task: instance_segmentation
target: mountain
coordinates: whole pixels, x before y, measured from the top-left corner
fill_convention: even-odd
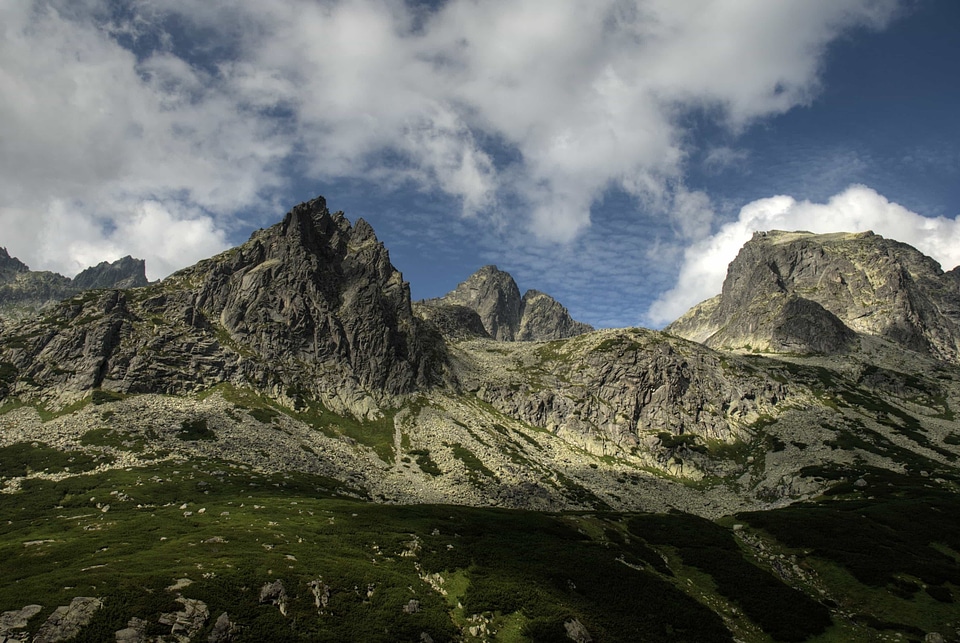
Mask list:
[[[18,396],[38,395],[68,402],[95,388],[122,394],[143,393],[181,394],[227,382],[253,387],[294,406],[305,396],[320,401],[332,409],[371,418],[379,415],[379,405],[390,404],[390,397],[427,384],[431,376],[433,340],[412,313],[408,287],[367,223],[361,220],[353,227],[340,213],[330,213],[322,198],[297,206],[277,226],[254,233],[248,243],[172,275],[161,283],[134,290],[86,291],[50,309],[44,318],[25,322],[8,341],[7,361],[30,378],[17,389]],[[86,275],[91,280],[104,279],[110,268]]]
[[[148,285],[145,273],[145,262],[128,255],[111,263],[102,262],[96,266],[86,269],[73,278],[71,285],[78,290],[103,289],[113,288],[124,289],[142,287]]]
[[[800,641],[805,640],[960,639],[955,603],[960,600],[960,436],[954,411],[960,404],[960,366],[954,348],[956,278],[910,247],[869,234],[820,235],[776,232],[755,236],[731,265],[722,295],[696,308],[663,332],[635,328],[588,331],[546,294],[520,292],[510,275],[487,265],[445,297],[417,303],[368,223],[349,221],[319,198],[296,206],[275,225],[253,233],[246,243],[144,287],[86,290],[0,331],[0,575],[0,636],[28,634],[38,640],[66,639],[74,622],[80,640],[409,640]],[[0,274],[23,275],[26,266],[1,256]]]
[[[444,309],[455,305],[476,312],[487,334],[494,339],[502,341],[528,341],[562,339],[593,331],[592,326],[572,320],[566,308],[547,294],[534,290],[528,290],[521,298],[518,286],[510,274],[500,270],[493,264],[481,268],[445,296],[421,302],[422,308]]]
[[[112,263],[104,262],[95,267],[87,268],[71,280],[57,273],[46,271],[32,271],[18,259],[10,256],[5,248],[0,248],[0,319],[16,320],[31,316],[37,312],[88,289],[133,288],[147,286],[144,261],[127,256]]]
[[[820,235],[803,232],[757,232],[730,265],[721,295],[697,306],[664,330],[715,348],[826,354],[848,351],[859,334],[878,337],[902,347],[956,363],[960,352],[960,269],[944,273],[936,262],[906,244],[886,239],[871,232],[852,234],[839,233]]]

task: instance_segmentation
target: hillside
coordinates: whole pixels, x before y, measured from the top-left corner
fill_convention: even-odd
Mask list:
[[[19,583],[0,596],[0,610],[18,611],[33,602],[42,610],[0,621],[0,632],[38,631],[56,607],[86,596],[90,615],[78,641],[126,630],[126,640],[402,640],[877,640],[877,636],[956,636],[955,600],[960,599],[960,543],[956,538],[960,436],[953,410],[960,404],[954,277],[911,248],[868,234],[821,236],[798,233],[758,234],[731,266],[722,296],[700,306],[663,332],[639,329],[589,331],[546,294],[520,291],[509,274],[486,266],[443,299],[411,303],[409,288],[366,221],[351,223],[319,198],[295,207],[276,226],[254,233],[247,243],[155,283],[131,289],[86,290],[0,333],[0,472],[4,573]],[[829,533],[855,534],[856,548],[825,537]]]

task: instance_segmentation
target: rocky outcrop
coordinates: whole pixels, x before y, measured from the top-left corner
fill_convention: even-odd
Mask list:
[[[10,256],[6,248],[0,248],[0,282],[7,282],[13,279],[17,274],[30,271],[28,267],[18,259]]]
[[[817,235],[808,232],[757,232],[730,265],[721,295],[701,304],[667,327],[665,331],[715,347],[801,353],[838,353],[848,348],[856,333],[878,336],[906,348],[955,362],[960,354],[960,283],[956,269],[945,274],[937,263],[910,246],[868,232],[854,234],[840,233]]]
[[[489,265],[481,268],[444,297],[422,302],[428,306],[458,305],[473,310],[478,314],[487,333],[494,339],[504,341],[513,341],[520,325],[522,304],[520,292],[512,276],[493,265]]]
[[[534,340],[552,340],[568,338],[593,331],[593,327],[587,324],[573,320],[566,308],[550,296],[537,290],[528,290],[522,297],[520,323],[516,335],[516,339],[521,341]]]
[[[486,373],[473,379],[468,372],[460,376],[466,387],[474,389],[477,396],[506,414],[560,436],[600,456],[628,453],[635,449],[653,447],[661,432],[677,435],[692,434],[707,439],[729,442],[746,437],[746,428],[763,414],[776,413],[776,405],[787,396],[787,385],[774,379],[753,376],[746,366],[734,363],[713,351],[650,330],[628,329],[596,332],[554,344],[540,345],[537,350],[505,356],[503,371],[491,378],[491,365],[485,368]],[[477,342],[477,350],[464,346],[473,360],[481,359],[484,344]]]
[[[8,640],[13,641],[20,639],[18,635],[24,632],[16,632],[16,630],[25,630],[30,620],[42,611],[43,606],[34,604],[28,605],[19,610],[6,611],[0,614],[0,642],[4,642]]]
[[[75,597],[68,606],[58,606],[40,628],[33,639],[34,643],[56,643],[69,640],[76,636],[93,618],[97,611],[102,607],[102,603],[99,599],[90,597]]]
[[[0,337],[0,360],[17,372],[16,395],[70,400],[99,388],[121,393],[163,392],[182,393],[227,381],[250,385],[294,406],[316,399],[336,411],[374,418],[394,397],[430,384],[443,360],[443,345],[412,312],[408,286],[390,262],[388,253],[366,222],[359,220],[353,227],[340,212],[331,214],[322,198],[295,207],[278,225],[254,233],[248,243],[175,274],[160,283],[132,291],[88,291],[54,307],[45,318],[24,325]]]
[[[47,271],[31,271],[24,263],[9,255],[5,248],[0,248],[0,318],[17,319],[28,317],[84,290],[115,288],[123,289],[147,286],[144,261],[128,256],[111,263],[105,262],[83,271],[72,280],[56,273]]]
[[[145,262],[141,259],[136,259],[128,255],[112,263],[102,262],[96,266],[88,268],[77,275],[72,281],[72,286],[78,290],[113,288],[122,289],[141,287],[148,285],[145,270]]]
[[[260,591],[259,600],[260,604],[269,603],[278,607],[281,615],[286,616],[288,607],[288,595],[282,581],[278,580],[264,584]]]
[[[490,338],[481,318],[475,310],[463,305],[438,303],[428,304],[421,302],[417,302],[412,306],[416,315],[436,327],[443,337],[456,341],[477,338]]]
[[[444,297],[420,302],[424,317],[441,317],[447,330],[445,334],[453,339],[477,335],[472,327],[454,323],[461,320],[470,325],[474,322],[461,314],[451,319],[450,306],[466,308],[476,312],[486,332],[491,338],[502,341],[550,340],[571,337],[594,330],[589,325],[573,320],[566,308],[547,294],[534,290],[529,290],[521,297],[516,283],[510,274],[500,270],[492,264],[481,268]]]

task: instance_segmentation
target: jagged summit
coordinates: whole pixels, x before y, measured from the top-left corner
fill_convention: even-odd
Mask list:
[[[0,281],[5,281],[9,279],[14,275],[18,273],[25,272],[29,270],[28,266],[16,258],[10,256],[6,248],[0,247]]]
[[[388,253],[365,221],[352,227],[341,212],[331,213],[322,197],[294,207],[278,224],[254,233],[248,242],[130,294],[120,291],[85,293],[61,304],[24,334],[23,347],[7,359],[19,369],[33,368],[35,385],[63,397],[77,396],[94,387],[126,393],[156,392],[179,393],[227,382],[247,384],[295,404],[302,398],[319,399],[330,408],[363,417],[376,415],[391,396],[411,391],[430,380],[433,356],[430,335],[412,313],[408,284],[390,263]]]
[[[757,231],[730,265],[721,295],[698,305],[665,329],[669,332],[713,347],[758,349],[779,352],[833,353],[845,350],[858,333],[878,336],[903,347],[954,362],[960,353],[960,279],[956,270],[944,274],[938,263],[908,245],[869,232],[818,234],[806,232]]]
[[[128,256],[113,262],[102,262],[97,266],[86,269],[72,279],[50,271],[33,271],[17,258],[11,257],[5,248],[0,248],[0,318],[17,319],[28,317],[84,290],[118,288],[122,289],[144,286],[148,283],[145,273],[145,262]]]
[[[113,262],[102,262],[96,266],[85,269],[72,280],[72,285],[79,290],[114,288],[126,289],[146,286],[149,282],[146,276],[144,260],[127,255]]]
[[[425,308],[441,309],[456,305],[476,312],[487,334],[495,340],[506,341],[548,340],[568,338],[594,330],[589,325],[573,320],[566,308],[547,294],[534,290],[529,290],[521,297],[519,289],[512,275],[492,265],[482,267],[452,291],[443,297],[422,302]]]

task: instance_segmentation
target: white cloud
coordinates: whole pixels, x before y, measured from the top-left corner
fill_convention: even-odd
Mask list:
[[[236,210],[272,202],[286,182],[279,167],[292,161],[305,174],[320,178],[359,177],[441,191],[461,199],[464,213],[501,222],[514,218],[542,239],[569,242],[590,224],[590,208],[610,187],[620,187],[644,204],[668,204],[663,214],[691,212],[695,218],[675,221],[683,238],[696,238],[710,224],[710,208],[679,189],[692,140],[681,124],[688,109],[703,109],[734,131],[750,122],[809,102],[816,93],[824,50],[841,34],[857,26],[881,28],[891,19],[898,0],[486,0],[448,0],[431,13],[400,0],[277,0],[273,2],[166,0],[26,0],[0,4],[0,128],[0,217],[17,228],[8,244],[27,261],[54,267],[58,259],[40,252],[42,236],[22,228],[50,231],[56,204],[65,202],[91,239],[121,244],[115,232],[153,203],[180,221],[207,221],[195,248],[220,244]],[[179,244],[163,244],[162,266],[183,265],[192,254]],[[118,6],[125,19],[110,18]]]
[[[873,231],[879,235],[909,244],[941,263],[942,267],[948,270],[960,264],[960,218],[924,217],[888,200],[869,187],[854,185],[822,204],[800,201],[788,196],[776,196],[751,202],[741,209],[737,220],[724,225],[714,235],[688,246],[676,284],[653,304],[647,314],[647,322],[657,327],[674,320],[695,304],[719,293],[729,264],[755,231],[780,230],[804,230],[816,233]]]
[[[293,144],[269,129],[269,123],[245,115],[231,89],[173,54],[161,51],[141,61],[110,36],[107,24],[100,21],[107,3],[91,0],[81,5],[53,2],[13,2],[0,5],[0,132],[0,219],[3,223],[2,243],[34,269],[54,269],[69,274],[94,262],[135,251],[136,239],[121,236],[153,204],[178,213],[139,256],[152,258],[147,269],[157,277],[198,258],[192,248],[222,248],[232,212],[258,202],[265,187],[281,184],[274,165],[288,154]],[[186,222],[205,220],[205,239],[176,239]]]

